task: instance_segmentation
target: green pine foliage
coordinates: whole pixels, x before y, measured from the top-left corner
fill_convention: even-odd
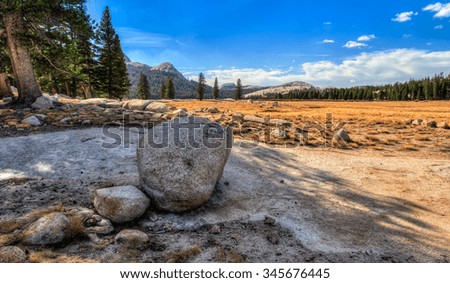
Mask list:
[[[242,84],[240,79],[238,79],[237,82],[235,92],[235,100],[240,100],[242,95]]]
[[[141,99],[150,99],[150,88],[148,80],[144,73],[141,72],[139,81],[137,89],[138,98]]]
[[[205,90],[206,81],[204,76],[203,73],[200,73],[197,87],[197,96],[199,100],[203,100],[204,96]]]
[[[171,77],[169,77],[167,83],[165,91],[165,98],[168,99],[174,99],[175,97],[175,91],[173,81]]]
[[[160,94],[161,92],[160,97],[162,99],[166,99],[166,82],[164,81],[162,81],[161,85]]]
[[[220,91],[219,90],[219,86],[217,77],[216,76],[214,83],[212,97],[213,95],[213,99],[218,99]]]
[[[119,37],[116,33],[112,24],[111,15],[108,7],[106,7],[96,34],[96,39],[98,62],[95,71],[97,90],[110,98],[122,98],[128,93],[129,81],[126,69],[125,57],[122,51]]]

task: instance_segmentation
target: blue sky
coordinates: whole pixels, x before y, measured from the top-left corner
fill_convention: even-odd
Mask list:
[[[224,0],[220,1],[192,0],[156,0],[148,1],[88,0],[88,13],[99,23],[104,7],[108,5],[111,11],[113,23],[122,41],[123,50],[132,60],[153,66],[167,61],[173,63],[186,77],[195,79],[199,72],[204,72],[209,83],[217,76],[221,83],[234,82],[240,77],[244,84],[275,85],[300,79],[318,86],[347,86],[389,83],[427,76],[442,72],[450,74],[450,2],[438,2],[431,0],[332,1],[328,0],[304,1],[280,0]]]

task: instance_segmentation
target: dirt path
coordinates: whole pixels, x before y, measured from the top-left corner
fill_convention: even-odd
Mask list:
[[[201,262],[213,261],[248,262],[303,262],[307,261],[332,262],[449,262],[450,255],[450,159],[427,159],[404,155],[386,157],[375,151],[297,148],[293,149],[274,149],[261,144],[256,147],[249,143],[237,141],[213,198],[207,205],[194,211],[179,215],[149,211],[138,221],[117,227],[112,235],[104,237],[102,245],[92,243],[86,239],[75,240],[53,248],[28,247],[31,261],[121,261],[160,262],[178,256],[178,261]],[[39,207],[60,203],[67,205],[79,205],[92,208],[92,191],[97,188],[121,184],[135,184],[137,180],[135,155],[136,133],[131,133],[130,148],[105,149],[99,145],[106,140],[99,129],[92,129],[51,133],[24,137],[0,139],[0,217],[19,215]],[[125,228],[136,228],[148,233],[152,240],[151,246],[143,250],[131,252],[113,243],[116,233]],[[220,227],[220,234],[210,233],[210,228],[216,224]],[[265,216],[275,218],[275,226],[264,222]],[[183,251],[187,255],[181,256],[176,251]]]

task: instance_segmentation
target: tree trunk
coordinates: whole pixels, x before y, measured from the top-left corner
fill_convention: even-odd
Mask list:
[[[72,97],[71,94],[69,83],[66,81],[65,80],[66,95],[70,97]]]
[[[9,80],[7,77],[6,73],[0,73],[0,99],[4,97],[14,96],[11,90]]]
[[[7,43],[14,75],[16,81],[19,94],[19,102],[30,106],[38,97],[42,95],[36,80],[32,65],[30,53],[27,47],[21,41],[17,36],[25,33],[25,25],[22,12],[18,11],[11,11],[13,12],[8,12],[2,15],[6,33]]]

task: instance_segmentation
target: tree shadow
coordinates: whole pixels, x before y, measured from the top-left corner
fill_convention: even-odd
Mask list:
[[[416,261],[438,261],[442,255],[448,256],[450,252],[445,243],[446,230],[441,226],[422,219],[425,214],[434,216],[439,215],[430,209],[408,200],[393,196],[373,193],[364,188],[358,187],[350,180],[338,176],[326,170],[311,167],[304,164],[296,156],[302,152],[285,151],[262,146],[249,149],[232,149],[240,152],[232,154],[221,181],[216,188],[216,193],[208,204],[200,210],[221,214],[225,213],[232,217],[239,213],[245,218],[261,218],[263,214],[271,214],[278,218],[282,224],[291,229],[302,242],[314,249],[333,252],[360,250],[375,252],[379,254],[398,254],[404,259],[414,257]],[[229,182],[228,186],[224,185],[225,180]]]

